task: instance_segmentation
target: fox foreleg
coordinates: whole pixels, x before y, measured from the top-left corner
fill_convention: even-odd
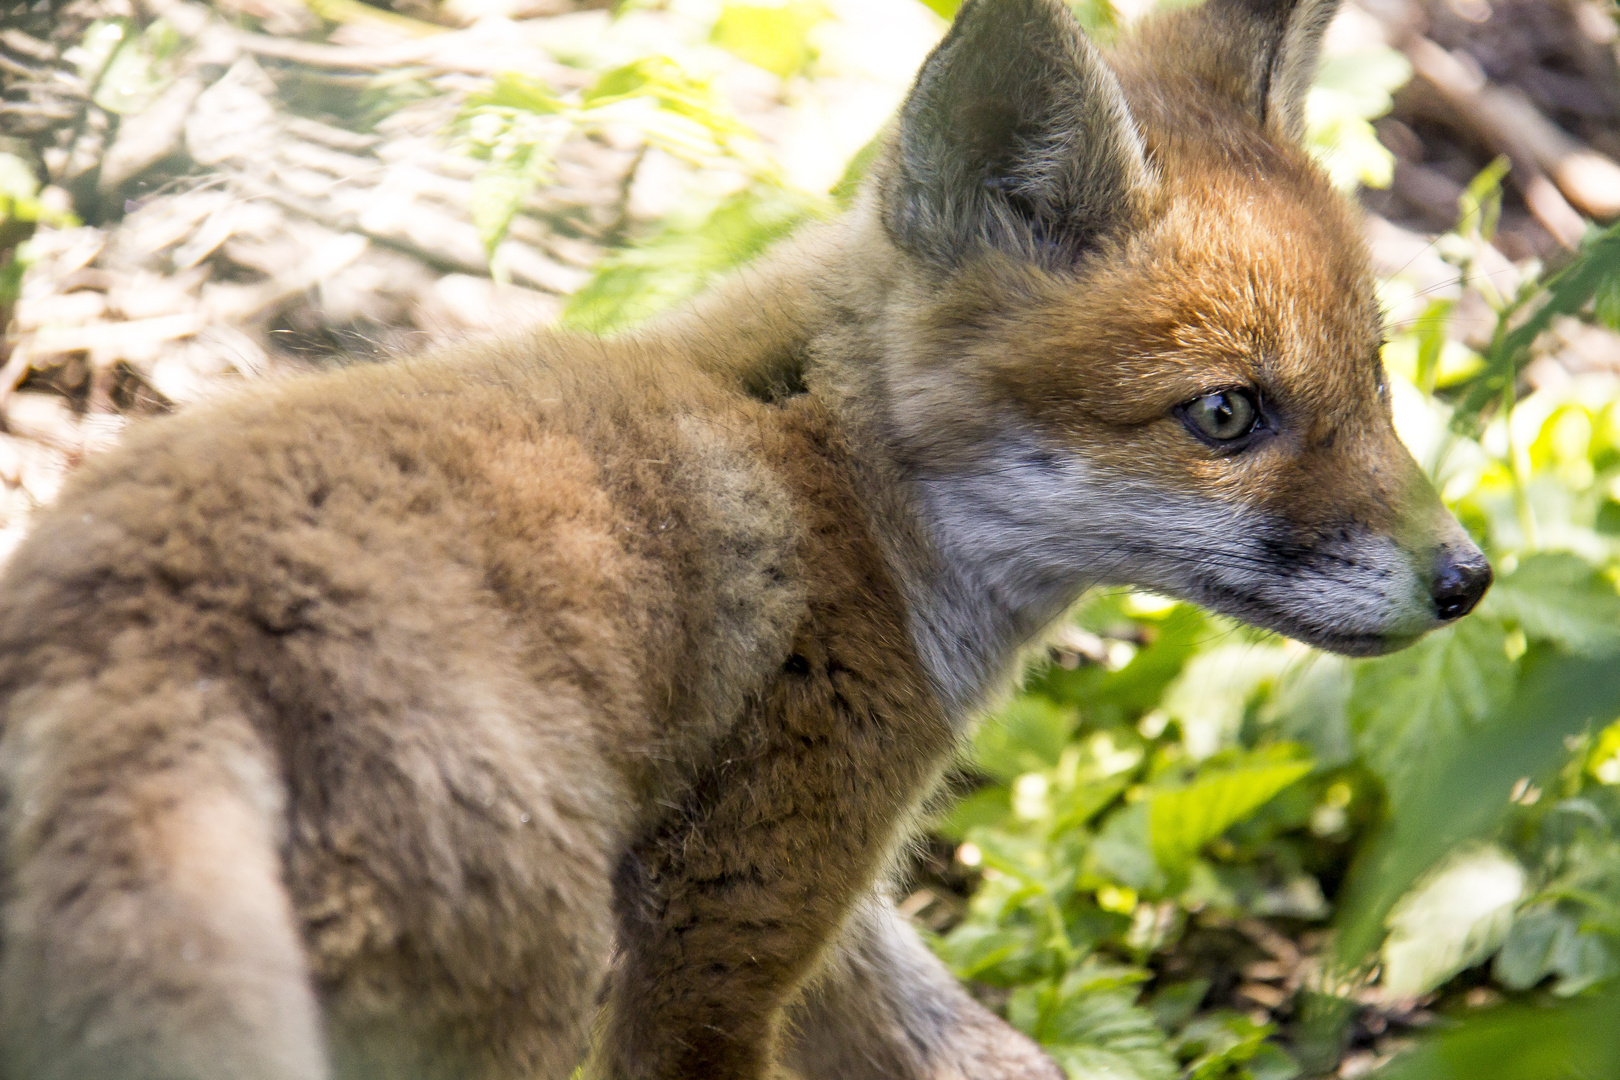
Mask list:
[[[1063,1072],[1029,1039],[973,999],[883,896],[873,895],[855,911],[840,940],[789,1012],[782,1059],[801,1080],[1062,1080]]]
[[[885,864],[898,825],[928,786],[951,744],[951,729],[914,689],[917,681],[883,670],[863,671],[858,654],[876,655],[857,628],[833,656],[816,641],[801,641],[777,683],[717,754],[709,776],[694,788],[683,810],[657,833],[636,844],[621,865],[618,883],[621,961],[614,975],[601,1073],[614,1080],[760,1080],[776,1058],[784,1008],[813,972]]]

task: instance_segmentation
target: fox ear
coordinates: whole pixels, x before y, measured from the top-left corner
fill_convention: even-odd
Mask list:
[[[1180,51],[1184,69],[1235,100],[1268,130],[1296,142],[1304,135],[1304,101],[1316,73],[1323,34],[1339,8],[1340,0],[1208,0],[1202,8],[1187,13],[1186,21],[1179,29],[1182,48],[1167,50],[1172,57]]]
[[[1139,137],[1115,77],[1060,0],[969,0],[942,42],[927,59],[900,114],[899,129],[884,187],[884,218],[890,234],[906,251],[951,266],[972,249],[985,246],[1046,263],[1071,263],[1110,224],[1132,215],[1150,181]]]

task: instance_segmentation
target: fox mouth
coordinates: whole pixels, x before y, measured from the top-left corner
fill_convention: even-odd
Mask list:
[[[1273,628],[1278,632],[1322,650],[1350,657],[1366,657],[1377,656],[1401,650],[1421,639],[1422,634],[1374,634],[1370,633],[1352,634],[1343,634],[1300,627],[1293,628],[1278,626]]]
[[[1302,620],[1259,595],[1217,585],[1207,588],[1206,595],[1194,598],[1225,614],[1264,629],[1270,630],[1324,651],[1351,657],[1372,657],[1398,651],[1418,641],[1426,631],[1397,630],[1379,631],[1342,630]]]

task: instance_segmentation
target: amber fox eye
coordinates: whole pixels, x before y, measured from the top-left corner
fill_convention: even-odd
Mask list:
[[[1254,395],[1247,390],[1229,389],[1203,395],[1178,407],[1178,413],[1191,432],[1205,442],[1217,448],[1235,450],[1245,445],[1261,424],[1261,412]]]

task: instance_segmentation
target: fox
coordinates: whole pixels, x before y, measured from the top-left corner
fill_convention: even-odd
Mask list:
[[[1058,1080],[1057,1065],[965,990],[895,910],[890,885],[973,724],[1013,684],[1029,651],[1092,586],[1152,589],[1341,655],[1389,652],[1467,614],[1490,585],[1492,570],[1395,434],[1381,358],[1382,320],[1355,212],[1301,146],[1306,95],[1337,0],[1221,0],[1148,18],[1102,49],[1059,0],[968,0],[917,76],[852,204],[660,321],[608,340],[543,328],[283,381],[144,424],[80,469],[11,559],[0,592],[0,1076],[22,1080],[679,1080]]]

